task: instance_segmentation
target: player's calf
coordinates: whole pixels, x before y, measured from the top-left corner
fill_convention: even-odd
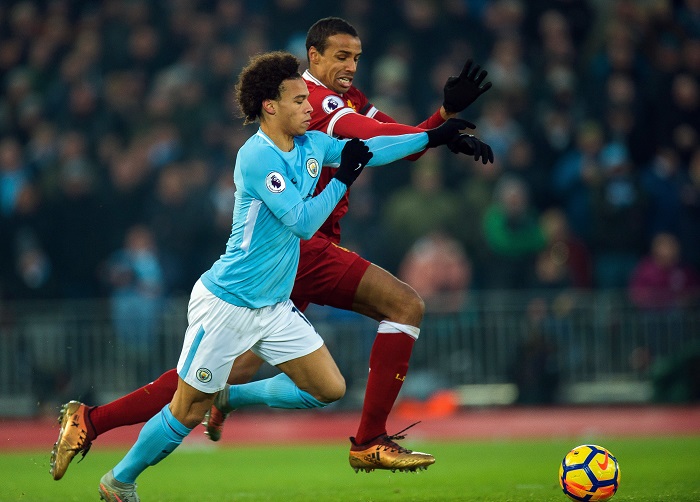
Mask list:
[[[211,441],[219,441],[222,434],[225,420],[230,412],[234,410],[228,403],[229,390],[230,386],[226,383],[225,388],[218,392],[212,406],[205,416],[202,424],[205,428],[205,434]]]

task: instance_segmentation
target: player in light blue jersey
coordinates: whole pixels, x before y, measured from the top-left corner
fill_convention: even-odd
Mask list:
[[[135,444],[123,459],[100,480],[99,493],[104,501],[138,502],[135,481],[138,475],[170,454],[202,419],[211,406],[216,393],[224,387],[234,360],[249,349],[269,364],[276,366],[291,379],[293,398],[309,407],[324,406],[342,397],[345,391],[344,379],[319,335],[289,299],[299,258],[299,239],[312,237],[366,165],[382,165],[430,147],[445,144],[459,135],[467,122],[454,119],[426,132],[388,137],[377,137],[363,142],[358,139],[340,141],[319,132],[308,132],[312,108],[308,100],[309,90],[298,72],[299,61],[289,53],[274,52],[255,57],[242,71],[237,87],[237,99],[248,123],[260,119],[260,129],[239,151],[235,168],[236,191],[232,230],[225,253],[194,285],[188,308],[188,326],[178,365],[178,386],[172,401],[144,425]],[[317,196],[313,196],[321,166],[338,166],[333,179]]]
[[[318,197],[312,197],[322,166],[340,166],[343,148],[361,148],[362,141],[339,141],[321,132],[311,131],[293,138],[293,146],[287,151],[280,149],[262,128],[245,143],[238,153],[234,175],[236,188],[232,233],[229,239],[226,252],[202,277],[203,284],[218,297],[232,304],[250,308],[258,308],[287,300],[292,290],[299,253],[298,238],[309,239],[325,220],[345,192],[347,185],[335,178]],[[382,136],[364,141],[373,155],[367,165],[382,165],[424,149],[427,144],[427,133],[417,133],[398,136]],[[353,174],[359,174],[361,167]]]

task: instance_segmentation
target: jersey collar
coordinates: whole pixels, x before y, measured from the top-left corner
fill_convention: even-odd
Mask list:
[[[271,139],[259,128],[256,134],[262,138],[267,143],[274,148],[278,148],[277,147]]]
[[[310,73],[308,69],[303,73],[302,77],[306,80],[312,82],[317,85],[328,89],[328,87],[326,86],[319,80]]]
[[[293,141],[294,148],[288,152],[281,150],[272,140],[268,135],[263,132],[261,128],[259,128],[256,135],[263,139],[268,145],[277,151],[283,153],[281,154],[287,155],[296,150],[297,146],[298,139],[304,136],[294,136]]]

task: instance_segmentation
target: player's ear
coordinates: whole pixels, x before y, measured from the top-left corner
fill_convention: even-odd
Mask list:
[[[321,55],[314,45],[309,48],[308,54],[309,62],[312,64],[318,64]]]
[[[269,99],[262,101],[262,105],[263,111],[264,111],[271,115],[273,115],[276,113],[275,104],[274,100]]]

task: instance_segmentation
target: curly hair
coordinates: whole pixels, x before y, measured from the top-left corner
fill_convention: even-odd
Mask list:
[[[357,30],[349,23],[343,19],[338,17],[327,17],[319,20],[311,26],[307,33],[306,42],[307,59],[309,50],[312,46],[317,49],[319,53],[323,54],[328,44],[328,38],[337,34],[347,34],[358,38]]]
[[[301,78],[299,71],[300,61],[292,54],[280,51],[266,53],[252,57],[247,65],[242,70],[235,88],[236,98],[245,124],[253,123],[262,116],[262,102],[269,99],[279,99],[282,85],[285,80]]]

